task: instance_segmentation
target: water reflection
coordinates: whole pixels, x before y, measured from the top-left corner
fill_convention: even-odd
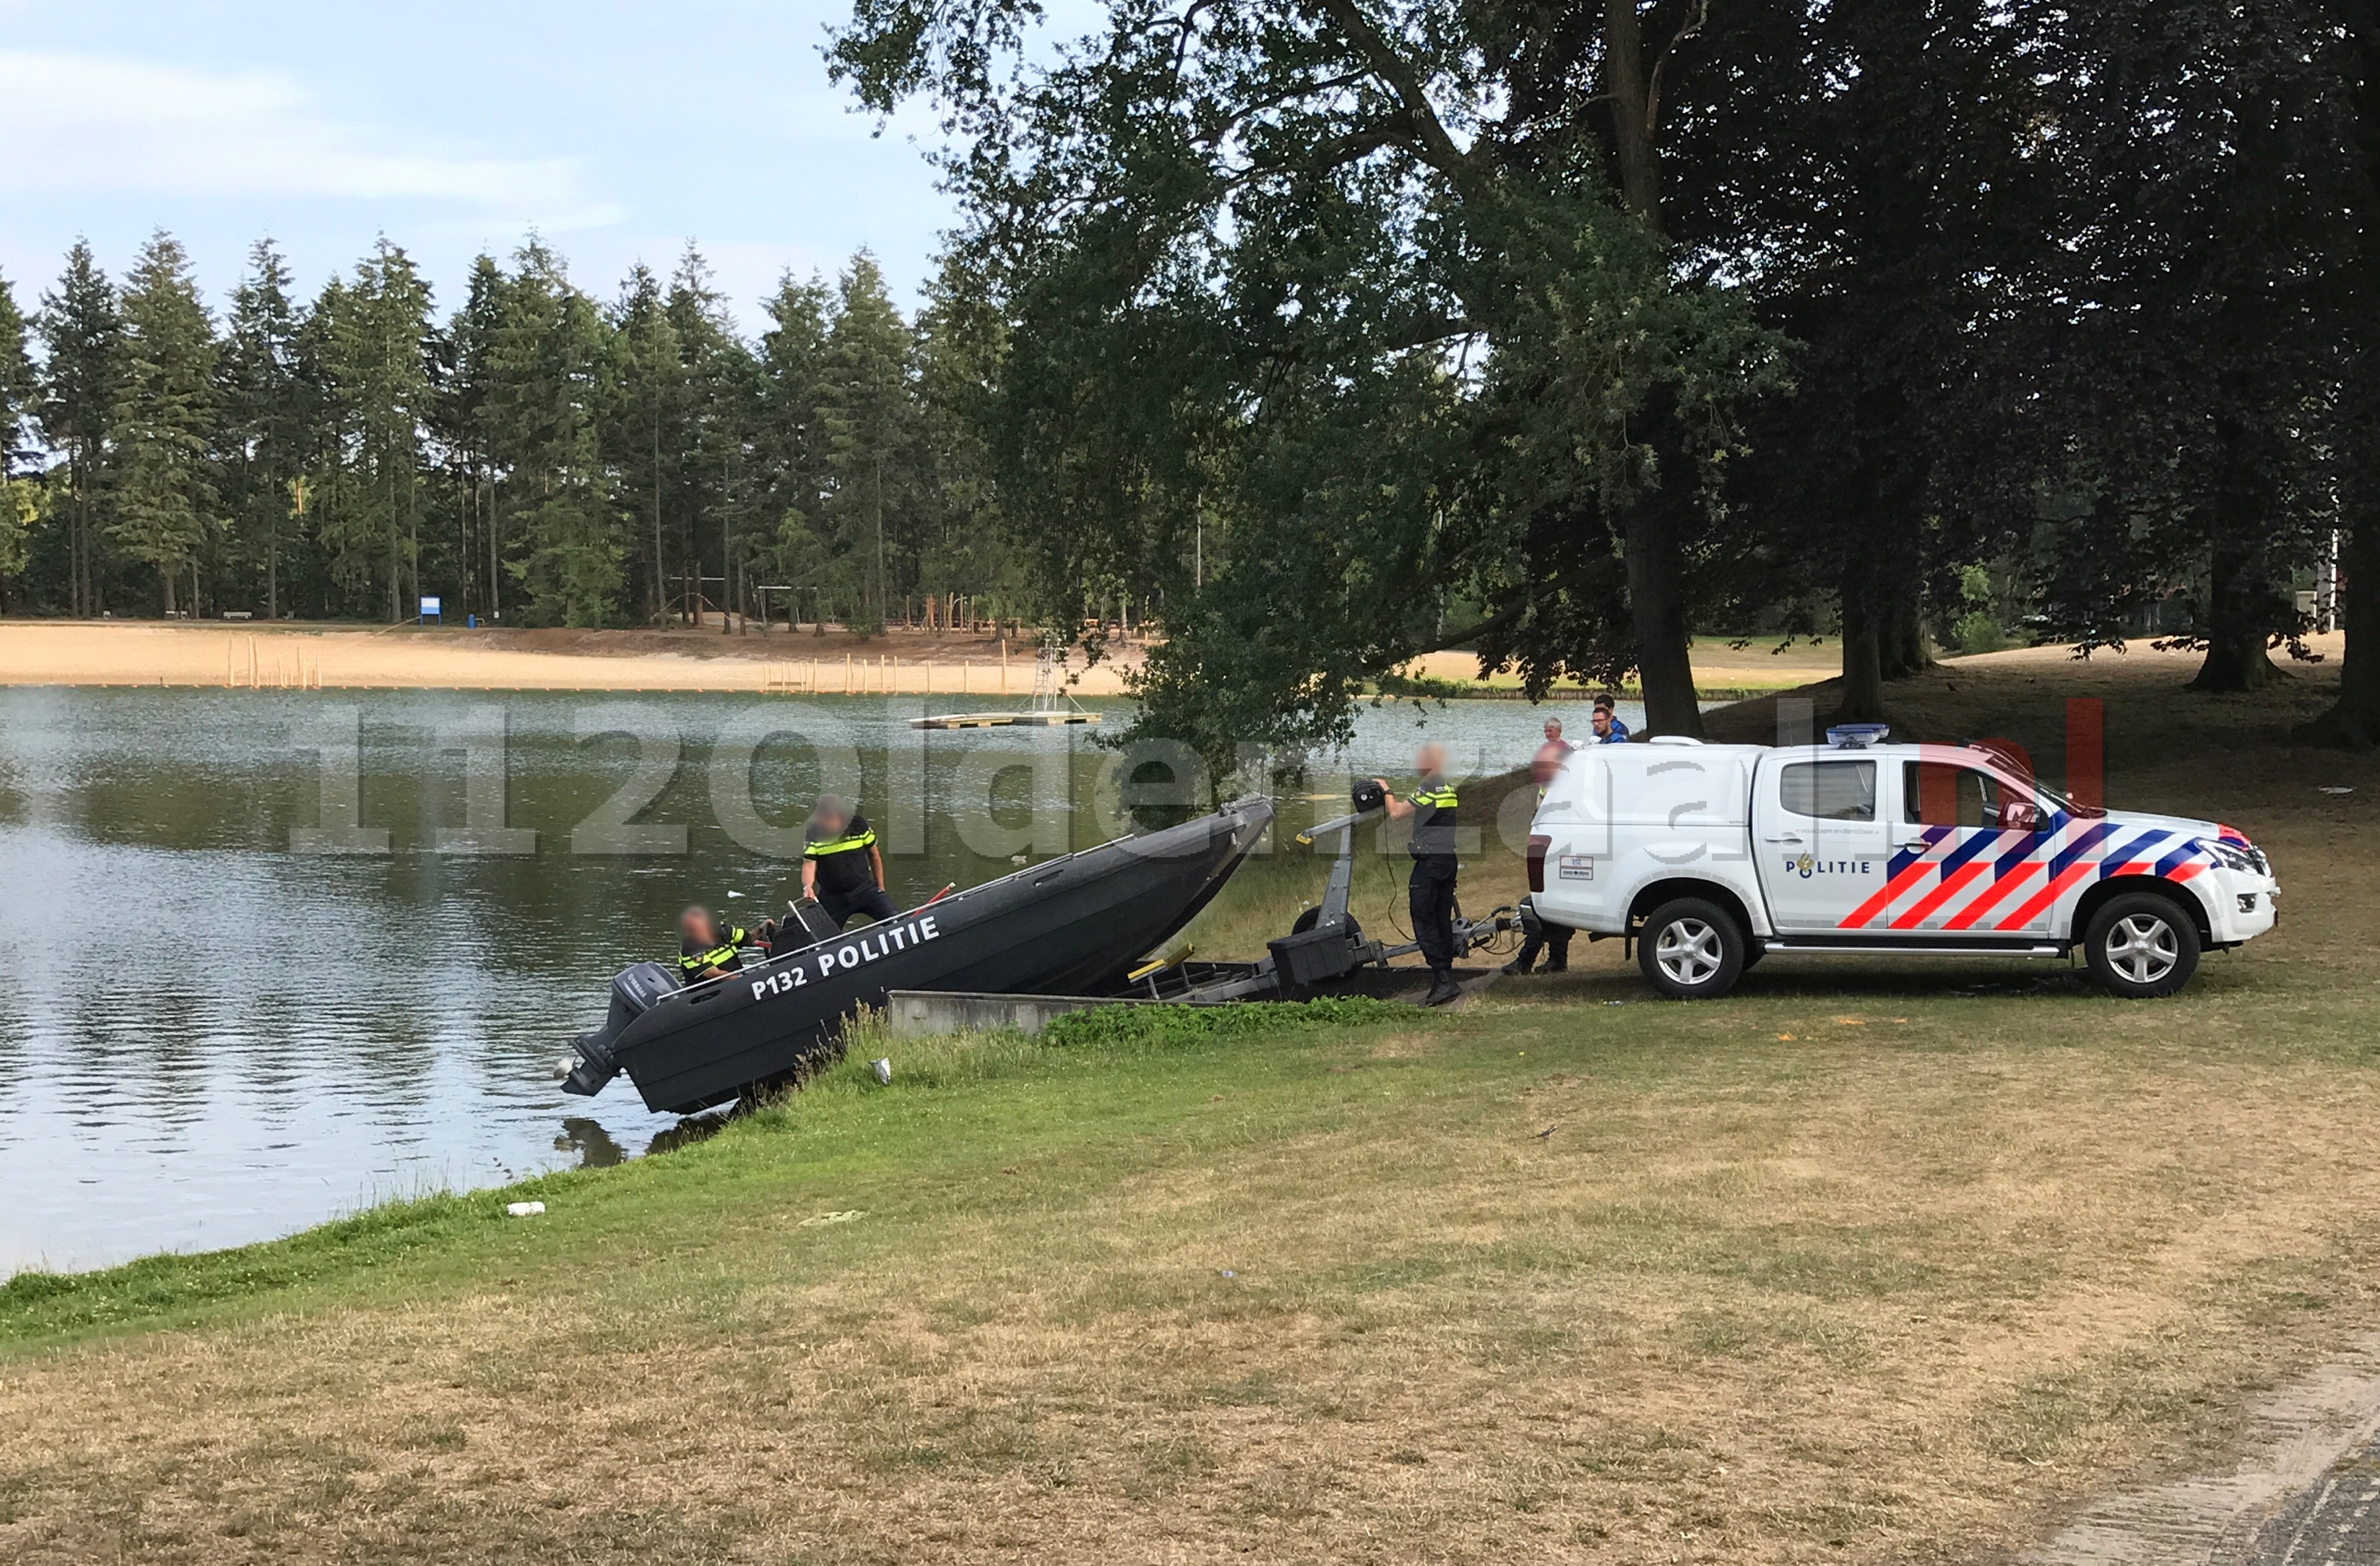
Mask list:
[[[438,831],[466,822],[475,754],[453,742],[483,696],[439,692],[332,693],[0,689],[0,1275],[21,1265],[91,1266],[160,1249],[210,1248],[274,1235],[379,1198],[498,1182],[547,1168],[600,1166],[715,1130],[644,1112],[625,1081],[593,1102],[562,1096],[552,1067],[572,1034],[600,1020],[612,973],[674,947],[674,913],[689,899],[734,904],[739,918],[773,911],[798,880],[796,866],[739,843],[717,821],[713,737],[826,710],[859,770],[861,807],[891,834],[892,892],[906,902],[1009,872],[1012,856],[1103,840],[1122,828],[1106,756],[1082,729],[910,730],[914,704],[865,698],[794,704],[756,697],[652,697],[645,709],[683,740],[664,784],[628,819],[686,828],[683,856],[573,853],[576,832],[635,779],[644,753],[619,735],[581,737],[593,697],[507,695],[501,778],[505,824],[535,831],[535,852],[516,858],[437,853]],[[1499,701],[1434,709],[1405,703],[1372,711],[1344,771],[1395,770],[1423,720],[1482,770],[1525,759],[1543,712]],[[298,746],[331,708],[353,708],[360,819],[391,833],[384,857],[291,854],[290,830],[318,824],[324,761]],[[783,734],[754,751],[745,781],[763,828],[797,825],[835,758]]]
[[[582,1116],[571,1116],[564,1118],[562,1134],[553,1140],[555,1151],[576,1154],[575,1164],[580,1168],[608,1168],[621,1163],[626,1156],[619,1145],[599,1122]]]

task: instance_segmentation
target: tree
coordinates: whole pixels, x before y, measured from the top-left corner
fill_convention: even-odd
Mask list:
[[[808,601],[821,625],[828,614],[822,601],[842,596],[848,587],[818,528],[824,524],[824,498],[829,489],[821,406],[828,339],[829,293],[820,282],[799,283],[787,273],[763,306],[769,323],[760,335],[757,358],[753,436],[756,506],[772,533],[762,544],[781,581],[795,589],[798,602]]]
[[[2057,368],[2045,401],[2072,430],[2063,480],[2085,502],[2058,532],[2049,599],[2058,629],[2085,646],[2117,639],[2180,583],[2185,639],[2206,649],[2195,689],[2252,690],[2279,677],[2266,648],[2301,631],[2292,580],[2328,528],[2333,475],[2320,471],[2313,435],[2343,372],[2338,348],[2357,336],[2329,258],[2353,256],[2355,200],[2340,187],[2341,148],[2355,143],[2337,68],[2340,40],[2321,6],[2299,1],[2246,8],[2214,0],[2123,0],[2088,8],[2035,7],[2040,63],[2058,132],[2045,151],[2059,179],[2058,228],[2067,241],[2043,260],[2055,283],[2039,366]]]
[[[627,280],[611,322],[617,392],[605,445],[617,478],[617,508],[631,514],[643,513],[651,546],[651,576],[647,601],[656,623],[666,612],[670,596],[665,532],[665,490],[682,459],[686,371],[677,334],[657,276],[639,263]]]
[[[281,564],[287,525],[296,499],[291,487],[301,480],[313,455],[309,446],[315,409],[299,364],[302,318],[290,295],[290,269],[269,238],[251,248],[249,271],[233,295],[222,364],[223,443],[225,452],[225,500],[231,530],[262,552],[267,617],[278,620],[283,603]]]
[[[5,276],[0,276],[0,482],[8,480],[24,451],[23,444],[39,392],[39,381],[27,350],[28,326]]]
[[[492,423],[492,402],[496,346],[504,322],[509,281],[494,259],[483,253],[474,259],[465,301],[435,341],[434,420],[455,493],[462,598],[467,606],[476,603],[500,618],[503,601],[504,533],[493,455],[500,440]],[[484,584],[482,591],[473,592],[473,583]]]
[[[328,285],[311,312],[331,404],[324,459],[329,467],[315,483],[315,529],[332,556],[333,576],[351,593],[378,595],[390,623],[401,622],[408,588],[418,594],[423,425],[431,410],[431,291],[405,250],[383,238],[346,283]]]
[[[884,625],[892,588],[892,536],[902,528],[914,395],[911,334],[886,293],[880,270],[864,250],[856,256],[841,281],[821,365],[820,421],[825,436],[825,466],[831,480],[824,519],[840,552],[854,563],[861,589],[855,624],[872,629]]]
[[[1038,10],[1003,0],[870,0],[835,46],[836,67],[879,111],[929,90],[975,146],[949,163],[968,212],[968,254],[997,288],[1013,334],[992,441],[1008,510],[1030,515],[1044,591],[1115,583],[1162,605],[1169,638],[1150,658],[1144,727],[1189,734],[1217,756],[1237,736],[1302,746],[1343,735],[1361,685],[1423,651],[1476,636],[1482,598],[1504,600],[1487,629],[1528,614],[1532,521],[1558,517],[1557,535],[1602,534],[1581,556],[1616,560],[1629,584],[1621,660],[1644,671],[1656,728],[1696,733],[1682,563],[1715,517],[1702,497],[1741,405],[1774,375],[1775,346],[1721,289],[1683,286],[1660,225],[1655,140],[1661,60],[1696,10],[1671,5],[1656,51],[1632,4],[1563,18],[1449,6],[1373,9],[1351,0],[1237,9],[1114,7],[1113,26],[1043,67],[1009,68]],[[1220,570],[1201,571],[1199,542],[1220,532]],[[1242,687],[1225,713],[1212,700],[1219,679]]]
[[[504,509],[517,523],[529,548],[526,558],[509,563],[506,570],[528,595],[527,614],[533,622],[594,627],[617,621],[623,589],[624,528],[605,481],[598,432],[611,395],[603,320],[594,304],[570,282],[562,261],[534,238],[516,254],[516,272],[505,287],[489,358],[487,409],[492,455],[504,471]]]
[[[2374,0],[2337,0],[2324,8],[2332,40],[2323,55],[2350,126],[2332,167],[2342,209],[2350,215],[2355,239],[2337,260],[2324,300],[2341,358],[2334,443],[2338,455],[2340,517],[2346,535],[2341,589],[2348,646],[2338,700],[2308,729],[2307,738],[2363,747],[2380,745],[2380,5]]]
[[[34,416],[44,441],[67,455],[70,607],[78,616],[98,613],[102,601],[98,576],[102,485],[108,435],[118,396],[121,366],[118,350],[122,328],[115,292],[96,263],[88,242],[79,239],[71,249],[56,291],[44,295],[35,326],[44,345],[41,401]]]
[[[161,230],[143,247],[128,277],[122,303],[121,369],[107,438],[112,452],[110,537],[131,557],[158,571],[165,613],[176,612],[176,583],[186,573],[193,575],[192,613],[197,613],[194,573],[199,553],[221,524],[212,451],[216,403],[214,374],[219,349],[211,318],[199,298],[184,249]]]

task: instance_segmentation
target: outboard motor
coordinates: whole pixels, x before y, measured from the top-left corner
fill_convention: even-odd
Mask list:
[[[565,1092],[590,1097],[600,1092],[621,1069],[610,1047],[625,1027],[652,1006],[679,989],[678,978],[663,964],[650,961],[635,965],[614,977],[607,1022],[598,1032],[578,1036],[572,1043],[581,1060],[562,1083]]]

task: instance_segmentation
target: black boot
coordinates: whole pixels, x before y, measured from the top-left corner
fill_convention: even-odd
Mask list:
[[[1433,970],[1433,985],[1424,1002],[1426,1006],[1441,1006],[1461,998],[1463,992],[1449,970]]]
[[[1500,971],[1502,975],[1514,977],[1525,975],[1532,971],[1534,965],[1534,954],[1525,953],[1501,966]]]

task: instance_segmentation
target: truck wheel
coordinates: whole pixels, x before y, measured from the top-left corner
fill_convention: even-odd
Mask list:
[[[1715,998],[1731,989],[1743,969],[1746,941],[1734,918],[1718,905],[1701,899],[1684,898],[1661,904],[1645,922],[1637,939],[1640,967],[1647,983],[1663,995],[1681,1000]]]
[[[2202,945],[2193,921],[2173,901],[2155,893],[2137,892],[2113,897],[2091,920],[2085,935],[2085,954],[2090,968],[2106,989],[2121,999],[2151,999],[2169,996],[2182,988],[2194,974]]]

